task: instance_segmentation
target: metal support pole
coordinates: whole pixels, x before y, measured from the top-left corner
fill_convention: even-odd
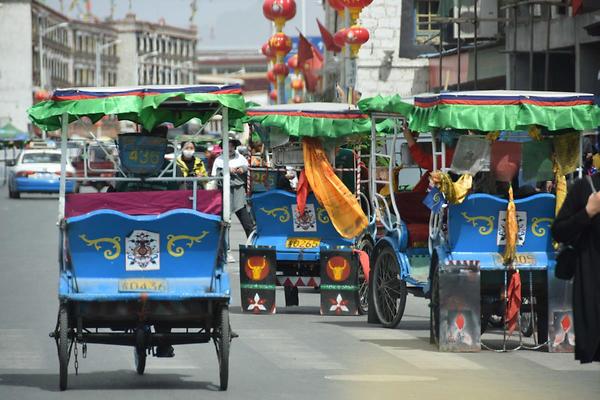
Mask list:
[[[439,39],[440,37],[439,52],[439,90],[440,94],[442,91],[442,83],[443,75],[442,71],[443,67],[443,43],[444,37],[443,32],[444,34],[443,28],[444,24],[440,23],[440,32]]]
[[[66,165],[67,159],[68,121],[68,113],[62,113],[61,122],[62,127],[61,134],[61,166],[59,188],[58,216],[58,223],[60,224],[63,219],[65,215],[65,204],[66,182]]]
[[[544,85],[544,90],[547,91],[549,86],[549,69],[550,55],[549,51],[550,45],[550,37],[551,15],[551,6],[549,3],[547,6],[546,35],[546,39],[545,60]]]
[[[461,86],[461,25],[459,22],[457,25],[458,29],[457,46],[457,57],[458,55],[457,64],[457,90],[459,90],[460,92]],[[462,2],[463,1],[459,0],[458,11],[458,15],[460,18],[462,7]]]
[[[512,73],[512,80],[511,89],[516,89],[517,77],[516,79],[517,73],[517,26],[518,28],[517,19],[517,10],[516,5],[513,9],[514,32],[513,33],[513,46],[512,63],[511,67]]]
[[[530,37],[529,60],[529,90],[533,90],[533,76],[534,54],[534,37],[533,14],[533,2],[529,6],[529,15]]]
[[[96,44],[95,65],[95,86],[100,88],[101,84],[101,75],[100,71],[101,67],[101,54],[102,48],[101,44],[97,41],[96,40]]]
[[[474,58],[474,90],[478,90],[478,0],[475,0],[474,3]]]
[[[45,82],[43,59],[43,36],[41,22],[41,18],[39,18],[38,23],[38,46],[39,66],[39,70],[40,88],[43,89],[45,88]]]
[[[223,200],[223,221],[228,224],[231,222],[231,207],[230,200],[231,196],[230,185],[229,153],[229,138],[228,133],[229,129],[228,112],[228,108],[224,107],[222,110],[222,119],[223,159],[223,190],[222,196]]]

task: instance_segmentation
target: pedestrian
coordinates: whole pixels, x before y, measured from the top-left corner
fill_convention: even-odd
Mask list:
[[[600,188],[600,173],[596,173],[591,177],[577,180],[570,189],[555,221],[552,226],[552,236],[558,242],[575,246],[577,253],[577,258],[573,281],[573,308],[575,335],[575,359],[583,363],[588,363],[594,361],[600,362],[600,230],[600,193],[593,191]]]
[[[246,195],[246,176],[248,169],[248,160],[237,151],[237,146],[242,144],[232,136],[230,136],[229,143],[229,160],[230,180],[231,202],[231,212],[235,213],[241,223],[247,238],[254,229],[254,223],[247,206]],[[221,155],[214,160],[211,175],[216,176],[221,175],[224,164],[223,155]],[[230,254],[228,254],[228,262],[236,262]]]
[[[181,155],[177,157],[176,162],[178,175],[185,177],[207,177],[207,172],[205,166],[202,160],[194,155],[196,150],[194,142],[188,141],[183,143]],[[188,186],[187,184],[182,186]]]

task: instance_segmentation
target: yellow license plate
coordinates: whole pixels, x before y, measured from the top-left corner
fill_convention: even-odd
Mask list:
[[[533,266],[537,264],[537,261],[535,255],[528,253],[517,253],[515,257],[514,264],[516,266]],[[495,258],[498,265],[503,265],[503,258],[501,254],[496,254]]]
[[[165,280],[155,279],[125,279],[119,281],[119,292],[163,292],[167,290],[167,285]]]
[[[288,248],[304,249],[315,248],[320,246],[320,239],[304,238],[288,238],[285,245],[287,249]]]

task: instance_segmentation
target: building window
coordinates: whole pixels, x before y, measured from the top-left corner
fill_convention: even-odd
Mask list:
[[[417,0],[415,5],[416,23],[416,39],[417,43],[421,43],[429,39],[430,37],[439,33],[439,24],[433,20],[438,16],[438,12],[440,0]]]

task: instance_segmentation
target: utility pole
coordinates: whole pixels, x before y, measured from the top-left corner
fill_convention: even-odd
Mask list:
[[[97,41],[96,44],[96,48],[95,81],[95,87],[103,86],[104,84],[102,77],[101,70],[101,55],[104,49],[108,48],[116,44],[120,43],[120,40],[116,40],[105,44],[102,44]]]

